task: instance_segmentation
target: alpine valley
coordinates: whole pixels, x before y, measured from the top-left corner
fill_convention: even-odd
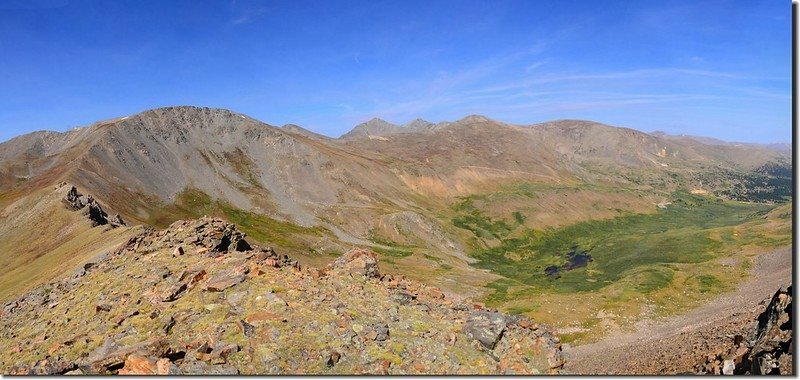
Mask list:
[[[732,143],[707,138],[648,133],[581,120],[561,120],[518,126],[472,114],[454,122],[433,123],[418,119],[400,126],[375,118],[334,139],[294,125],[273,126],[229,110],[184,106],[155,109],[63,132],[36,132],[0,143],[0,373],[11,374],[328,374],[791,373],[791,270],[793,170],[791,146]]]

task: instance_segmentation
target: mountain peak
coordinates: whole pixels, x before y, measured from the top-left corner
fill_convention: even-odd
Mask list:
[[[192,116],[197,116],[201,115],[207,117],[229,117],[238,116],[242,118],[247,118],[246,116],[223,108],[215,108],[183,105],[178,106],[169,106],[156,108],[143,111],[129,117],[140,116],[145,117],[155,115],[161,116],[172,115],[181,117]]]
[[[435,124],[421,118],[417,118],[400,126],[390,123],[378,118],[374,118],[364,123],[359,124],[349,132],[341,136],[341,138],[349,138],[373,136],[385,136],[395,134],[411,133],[435,131],[453,125],[462,125],[491,122],[496,123],[497,122],[483,115],[471,114],[455,122],[441,122]]]
[[[417,118],[401,126],[402,129],[407,132],[413,132],[425,130],[434,124],[432,123],[420,118]]]
[[[375,125],[390,125],[394,126],[394,124],[388,122],[382,119],[377,117],[374,117],[362,124]]]
[[[454,124],[467,124],[478,123],[494,121],[483,115],[474,114],[471,114],[455,122]]]
[[[410,125],[427,124],[433,124],[421,118],[417,118],[403,125]]]
[[[341,138],[363,137],[373,135],[382,135],[391,134],[397,132],[398,126],[376,117],[374,117],[368,121],[357,125],[349,132],[341,136]]]
[[[209,130],[221,135],[240,129],[270,127],[274,127],[243,114],[222,108],[215,108],[191,106],[171,106],[151,109],[135,114],[98,123],[100,127],[117,125],[125,129],[146,129],[164,136],[171,136],[179,130]]]
[[[360,128],[364,128],[370,130],[385,130],[397,128],[398,126],[394,124],[382,119],[377,117],[374,117],[369,120],[365,122],[359,124],[353,129]]]

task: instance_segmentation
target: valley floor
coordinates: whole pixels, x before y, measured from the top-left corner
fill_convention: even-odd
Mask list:
[[[753,322],[764,307],[764,301],[782,286],[789,285],[792,280],[792,247],[785,247],[759,256],[756,260],[749,279],[741,284],[735,292],[723,294],[706,305],[683,314],[654,321],[645,321],[637,324],[634,332],[613,333],[598,342],[569,348],[565,347],[567,359],[564,373],[579,374],[669,374],[693,372],[696,366],[703,364],[708,354],[717,353],[733,340],[734,335],[743,334],[752,327]]]

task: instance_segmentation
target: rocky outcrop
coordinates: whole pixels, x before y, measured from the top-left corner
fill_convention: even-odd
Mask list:
[[[63,200],[68,207],[76,211],[81,209],[86,206],[86,200],[77,190],[76,186],[71,186],[70,189],[65,196]],[[67,184],[62,184],[65,186]]]
[[[288,257],[247,243],[236,227],[216,218],[204,218],[194,221],[179,221],[162,231],[148,231],[131,239],[114,251],[97,257],[66,278],[46,285],[2,307],[0,317],[0,372],[8,374],[141,374],[146,375],[237,374],[559,374],[564,363],[558,339],[529,319],[505,315],[472,303],[453,302],[438,289],[408,279],[379,272],[376,255],[368,250],[352,249],[323,270],[304,267]]]
[[[119,214],[115,214],[113,218],[109,220],[109,224],[113,227],[127,226],[126,222],[125,222]]]
[[[109,224],[108,215],[102,208],[93,198],[91,195],[87,196],[88,200],[85,213],[92,222],[92,226],[95,227],[99,225],[104,225]]]
[[[696,373],[702,374],[743,375],[747,374],[762,375],[794,375],[792,355],[793,351],[792,332],[792,287],[788,286],[779,290],[770,298],[766,308],[760,313],[755,321],[750,322],[749,327],[745,327],[743,333],[734,335],[727,341],[720,344],[717,348],[703,353],[706,360],[695,368]]]
[[[222,272],[211,278],[208,281],[204,287],[205,290],[213,292],[221,292],[242,282],[246,279],[246,276],[249,272],[249,268],[245,266],[239,266],[228,271]]]
[[[775,293],[765,311],[759,316],[757,325],[754,330],[753,339],[745,358],[744,363],[750,362],[749,372],[745,365],[740,367],[738,373],[763,374],[794,375],[792,354],[793,350],[792,297],[792,285],[782,289]]]
[[[109,225],[113,228],[127,225],[118,213],[110,220],[108,215],[103,209],[101,205],[90,195],[85,195],[80,194],[75,186],[70,186],[69,190],[63,199],[66,206],[72,210],[77,211],[85,209],[84,213],[92,223],[93,227],[104,225]]]
[[[478,311],[469,316],[464,327],[464,332],[469,336],[479,341],[485,347],[492,350],[502,337],[502,335],[506,328],[506,320],[505,316],[499,313],[495,313],[484,311]]]
[[[377,255],[373,252],[367,250],[355,248],[349,251],[337,259],[332,263],[326,267],[325,272],[348,273],[363,276],[369,278],[375,278],[380,277],[377,261]]]
[[[189,222],[179,221],[170,226],[171,227],[163,232],[162,240],[171,242],[175,244],[184,244],[200,247],[201,253],[206,253],[215,257],[228,252],[243,252],[253,249],[245,239],[247,235],[237,230],[233,224],[227,223],[219,219],[205,217],[195,222]]]

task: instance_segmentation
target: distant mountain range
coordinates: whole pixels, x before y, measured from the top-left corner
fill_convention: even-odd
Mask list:
[[[479,172],[478,177],[498,174],[505,179],[527,177],[543,181],[579,181],[593,177],[614,182],[623,179],[594,169],[595,165],[617,165],[628,170],[682,171],[681,175],[690,180],[685,170],[713,167],[728,170],[751,170],[770,162],[788,162],[787,147],[726,143],[713,139],[645,133],[586,121],[565,120],[525,126],[510,125],[474,115],[457,121],[434,124],[418,119],[400,127],[376,118],[359,125],[339,139],[330,139],[294,125],[277,128],[229,110],[189,107],[169,107],[102,122],[64,133],[36,132],[0,144],[0,191],[47,185],[57,179],[69,180],[110,201],[122,194],[151,196],[168,203],[188,186],[225,200],[242,209],[260,208],[303,225],[319,224],[318,214],[331,205],[363,206],[384,203],[400,207],[397,195],[416,191],[409,184],[424,178],[448,187],[446,196],[459,193],[458,187],[446,186],[465,170]],[[132,219],[146,220],[148,204],[118,202],[122,212]],[[472,186],[475,180],[466,180],[463,186]],[[430,192],[435,188],[417,190]]]
[[[792,148],[792,143],[777,143],[763,144],[739,142],[731,142],[709,137],[697,136],[681,134],[682,135],[669,135],[661,131],[655,131],[650,134],[660,137],[671,139],[690,139],[708,145],[742,146],[746,145],[753,146],[758,146],[779,151],[785,153],[791,154]]]
[[[790,165],[790,155],[783,146],[726,143],[711,139],[640,132],[587,121],[563,120],[531,125],[513,125],[474,115],[456,121],[433,124],[420,119],[398,126],[376,118],[360,125],[338,139],[331,139],[291,124],[278,128],[232,111],[197,107],[168,107],[101,122],[64,133],[36,132],[0,144],[0,191],[4,205],[32,191],[62,181],[70,182],[110,204],[128,220],[147,223],[163,217],[164,205],[171,204],[189,189],[226,202],[238,209],[257,212],[303,226],[320,226],[330,229],[343,241],[363,242],[376,222],[398,213],[419,212],[416,195],[421,194],[443,203],[455,196],[488,191],[519,180],[540,183],[606,183],[621,186],[650,186],[663,192],[680,187],[696,187],[723,194],[733,185],[725,176],[755,172],[766,165]]]

